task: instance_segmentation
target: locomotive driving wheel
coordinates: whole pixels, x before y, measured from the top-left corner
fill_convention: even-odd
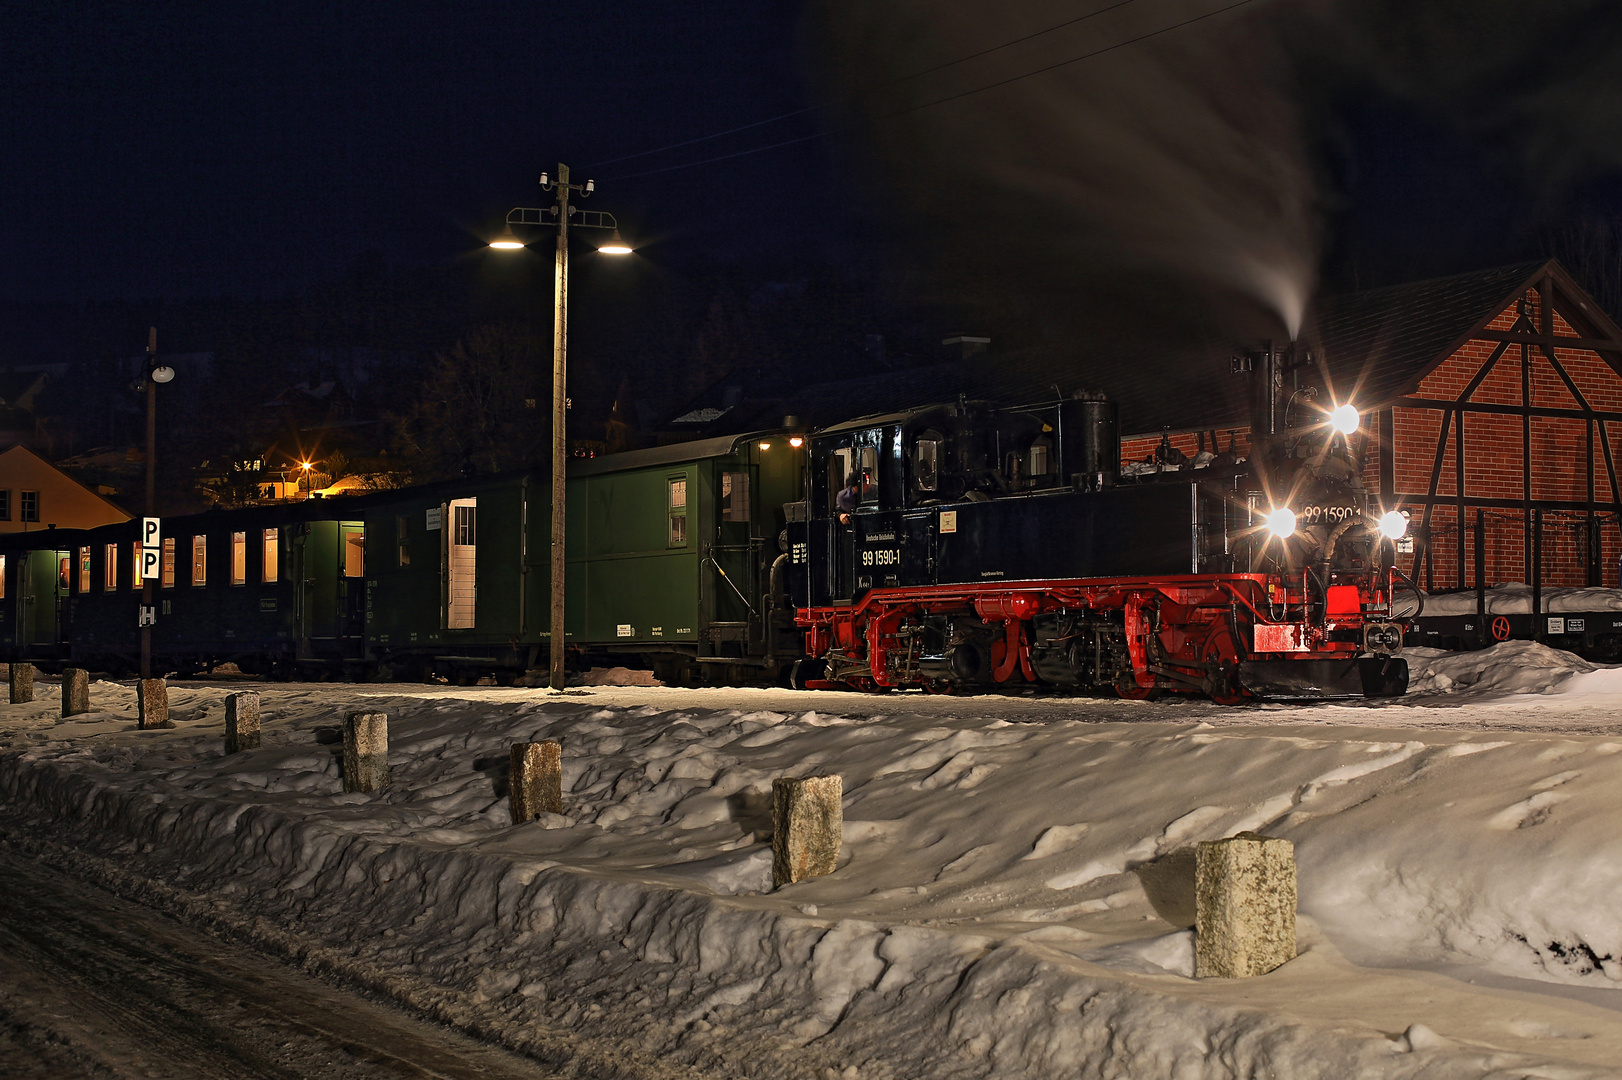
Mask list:
[[[1224,622],[1213,626],[1202,647],[1202,656],[1207,672],[1204,682],[1204,690],[1214,703],[1221,705],[1236,705],[1244,703],[1247,698],[1238,681],[1238,653],[1230,627]]]

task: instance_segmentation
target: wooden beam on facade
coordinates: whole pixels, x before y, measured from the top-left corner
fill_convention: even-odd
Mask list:
[[[1524,412],[1521,406],[1479,402],[1460,403],[1452,400],[1404,396],[1392,400],[1393,406],[1423,409],[1520,415]],[[1565,418],[1581,420],[1592,419],[1622,423],[1622,412],[1560,408],[1556,407],[1533,407],[1526,411],[1532,416]]]
[[[1622,353],[1622,341],[1609,341],[1604,339],[1572,337],[1537,333],[1529,334],[1512,331],[1499,331],[1482,329],[1473,332],[1472,340],[1548,346],[1584,351]]]

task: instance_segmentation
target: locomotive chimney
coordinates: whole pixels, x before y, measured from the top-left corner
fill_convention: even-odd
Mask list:
[[[1058,408],[1058,438],[1061,475],[1079,490],[1094,490],[1114,486],[1119,473],[1120,453],[1117,406],[1102,395],[1082,393],[1078,397],[1061,401]]]

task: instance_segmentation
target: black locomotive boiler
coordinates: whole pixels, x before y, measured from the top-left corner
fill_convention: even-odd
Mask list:
[[[1410,587],[1394,567],[1392,540],[1407,528],[1403,515],[1372,505],[1362,479],[1355,407],[1331,404],[1311,380],[1316,367],[1304,352],[1269,347],[1245,359],[1254,386],[1249,450],[1134,476],[1121,475],[1115,406],[1106,400],[1064,399],[1017,409],[963,401],[868,418],[824,430],[812,439],[806,502],[789,516],[790,591],[807,652],[795,678],[804,687],[962,691],[1032,687],[1110,689],[1132,699],[1168,692],[1202,693],[1220,702],[1400,695],[1409,677],[1401,651],[1405,625],[1392,611],[1395,593]],[[841,514],[838,494],[853,473],[860,478],[853,509]]]

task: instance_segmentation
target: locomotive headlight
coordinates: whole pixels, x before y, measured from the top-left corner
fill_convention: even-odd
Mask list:
[[[1290,536],[1295,532],[1297,519],[1295,513],[1287,507],[1281,507],[1271,511],[1266,520],[1267,526],[1272,535],[1282,539]]]
[[[1349,436],[1358,430],[1360,419],[1357,409],[1352,404],[1346,404],[1336,407],[1330,414],[1330,423],[1334,430],[1342,435]]]
[[[1409,522],[1407,515],[1395,510],[1385,512],[1379,520],[1379,528],[1382,535],[1389,539],[1396,540],[1406,535]]]

